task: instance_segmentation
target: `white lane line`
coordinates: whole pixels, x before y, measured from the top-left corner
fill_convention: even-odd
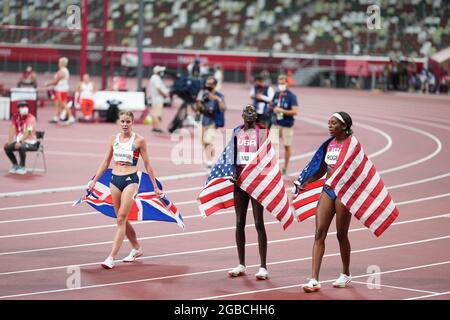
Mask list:
[[[0,193],[0,198],[11,197],[21,197],[26,196],[47,194],[54,193],[63,192],[82,191],[86,191],[86,185],[79,185],[75,186],[64,187],[54,188],[50,188],[33,190],[10,192],[4,193]],[[197,172],[184,174],[175,175],[158,178],[158,180],[162,182],[166,181],[197,177],[204,176],[206,177],[208,175],[208,171]],[[188,188],[173,190],[170,192],[172,193],[192,191],[200,188],[196,187],[194,188]]]
[[[395,127],[414,132],[427,137],[434,141],[437,146],[435,150],[430,154],[425,157],[419,159],[415,161],[409,162],[405,164],[387,169],[379,171],[379,174],[384,174],[401,170],[420,164],[431,159],[441,152],[442,148],[442,144],[440,140],[434,135],[426,131],[416,128],[387,120],[382,120],[360,116],[358,114],[358,118],[368,121],[377,123],[386,124]],[[401,121],[408,122],[410,121],[402,118],[398,120]],[[312,117],[321,117],[317,115]]]
[[[374,132],[384,137],[387,141],[386,145],[381,149],[373,153],[368,155],[368,157],[372,159],[388,151],[392,147],[393,143],[392,137],[387,133],[375,127],[366,124],[358,123],[360,124],[355,124],[355,127],[360,127]],[[324,127],[328,127],[329,126],[322,121],[313,119],[312,118],[304,117],[304,118],[300,119],[305,122],[313,124]]]
[[[75,290],[82,290],[99,288],[130,284],[140,283],[186,277],[202,275],[228,271],[230,268],[219,269],[189,273],[185,273],[168,276],[125,281],[94,285],[87,286],[83,286]],[[446,237],[432,238],[409,242],[395,244],[386,246],[374,247],[352,251],[353,254],[400,247],[409,246],[417,244],[432,242],[450,238],[450,236],[446,236]],[[74,289],[63,288],[65,289],[60,289],[11,295],[0,296],[0,299],[4,299],[11,298],[28,296],[73,291]],[[446,264],[450,263],[450,261],[443,262],[426,265],[416,266],[407,268],[392,270],[376,273],[366,274],[354,277],[352,278],[357,278],[376,275],[379,274],[384,274],[427,267]],[[311,260],[311,257],[287,260],[268,263],[268,265],[276,265]],[[331,257],[338,256],[341,254],[340,253],[327,254],[323,257]],[[241,293],[226,295],[221,297],[246,294],[247,293]],[[259,267],[259,264],[247,266],[248,268]],[[203,299],[213,299],[213,297],[200,298]],[[280,288],[272,288],[269,290],[276,290]],[[334,280],[324,281],[322,282],[330,282]]]
[[[79,231],[98,229],[103,228],[116,227],[116,224],[109,225],[103,225],[87,227],[76,228],[47,231],[30,233],[11,235],[0,236],[0,239],[22,237],[40,235],[54,234],[61,233]],[[188,235],[199,233],[203,233],[200,231],[194,231],[190,232],[183,232],[172,234],[156,236],[154,237],[166,237]],[[161,221],[150,220],[148,221],[137,221],[132,224],[134,225],[147,224],[160,222]],[[200,213],[196,215],[189,215],[182,218],[185,219],[198,218],[202,217]],[[227,211],[219,212],[215,215],[229,214],[234,212],[232,209]],[[276,220],[271,222],[267,222],[266,224],[273,224],[278,222]],[[220,229],[210,229],[219,231]],[[0,253],[1,256],[5,253]]]
[[[30,218],[7,220],[0,221],[0,224],[13,223],[21,222],[36,221],[55,219],[64,218],[68,218],[82,216],[92,215],[97,214],[98,216],[99,212],[97,211],[89,211],[91,212],[79,213],[67,214],[63,215],[49,216]],[[176,202],[177,207],[181,208],[180,207],[181,205],[194,204],[198,202],[194,200],[195,201],[192,201]],[[70,201],[65,204],[72,204],[73,202],[74,201]],[[185,218],[185,216],[182,217]]]
[[[116,224],[107,224],[109,225],[104,225],[84,227],[56,230],[38,232],[18,234],[4,235],[0,236],[0,239],[31,236],[52,234],[57,233],[71,232],[89,230],[104,228],[116,227]],[[0,221],[0,224],[21,222],[36,221],[52,219],[61,218],[67,218],[71,217],[91,215],[100,213],[94,211],[93,212],[89,212],[78,214],[44,217],[21,219],[2,221]],[[450,196],[450,192],[445,194],[442,194],[433,196],[415,199],[396,203],[397,206],[408,204],[437,199]],[[132,223],[135,225],[146,223],[153,223],[156,221],[140,221]],[[191,218],[202,217],[199,213],[198,215],[191,215],[183,216],[183,218]],[[190,204],[194,203],[197,201],[188,201],[183,204]],[[229,212],[235,212],[233,211],[226,211]],[[177,205],[180,203],[176,203]]]
[[[167,257],[190,254],[214,251],[218,251],[230,249],[235,248],[235,245],[232,246],[218,247],[213,248],[187,251],[186,251],[142,257],[142,260],[158,258],[163,257]],[[13,271],[0,273],[0,276],[4,275],[8,275],[31,272],[53,270],[66,268],[72,265],[65,265],[63,266],[50,267],[44,268],[34,269]],[[444,215],[439,215],[417,219],[393,223],[392,225],[400,225],[420,222],[443,218],[446,218],[448,214],[442,214]],[[277,243],[281,243],[300,240],[311,239],[315,236],[313,235],[303,236],[290,238],[286,238],[277,240],[272,240],[268,241],[268,244]],[[363,231],[367,231],[367,228],[357,228],[353,229],[349,229],[349,233]],[[86,266],[97,265],[102,262],[92,262],[94,263],[78,264],[76,265],[81,266]],[[249,243],[245,246],[256,246],[258,243]],[[245,226],[248,228],[252,227],[255,225],[253,224]],[[330,232],[329,235],[335,235],[337,232]],[[138,240],[145,240],[145,238],[141,238]]]
[[[52,206],[67,205],[71,204],[75,201],[66,201],[62,202],[54,202],[44,203],[29,205],[25,205],[8,207],[4,207],[0,208],[0,211],[23,210],[21,209],[35,208]]]
[[[418,184],[425,183],[445,178],[450,177],[450,172],[444,174],[428,178],[422,179],[400,184],[388,187],[386,188],[390,190],[394,189],[401,188]]]
[[[106,156],[105,155],[101,153],[97,153],[77,152],[67,152],[46,150],[45,153],[49,155],[62,156],[68,156],[75,157],[73,156],[86,157],[90,157],[103,158]],[[153,161],[166,161],[173,160],[169,157],[158,157],[152,156],[151,159]]]
[[[429,295],[422,296],[410,298],[404,299],[405,300],[417,300],[422,299],[435,297],[437,296],[450,295],[450,291],[446,291],[448,292],[437,293]]]
[[[57,188],[40,189],[21,191],[4,193],[0,193],[0,198],[9,197],[14,197],[30,195],[36,195],[60,192],[79,191],[85,190],[86,186],[82,185],[83,186],[77,185],[79,186],[73,186]],[[360,127],[368,129],[378,133],[387,139],[387,145],[380,150],[368,156],[375,157],[385,152],[391,148],[392,144],[392,138],[386,133],[374,127],[367,125],[363,124],[359,124]],[[161,182],[166,181],[183,179],[196,177],[203,176],[207,176],[209,173],[206,171],[200,171],[186,174],[182,174],[162,177],[158,178]],[[308,152],[293,156],[290,160],[291,162],[310,157],[315,153],[313,151]],[[309,122],[319,125],[319,126],[326,127],[323,123],[316,120],[310,119],[306,119],[302,121]],[[284,164],[284,159],[280,159],[279,162]]]
[[[445,178],[450,176],[450,172],[444,174],[432,177],[401,184],[391,186],[387,186],[387,189],[390,190],[406,187],[429,182]],[[13,207],[8,207],[0,208],[0,211],[4,211],[20,209],[34,208],[39,207],[52,206],[72,204],[74,201],[69,201],[65,202],[61,202],[47,203],[32,205],[17,206]],[[31,218],[30,217],[30,221],[52,219],[52,215],[47,217]],[[181,190],[187,190],[185,189],[175,189],[166,191],[167,194],[182,192]],[[192,204],[197,202],[193,199],[192,201],[176,202],[177,205],[186,204]],[[19,220],[1,221],[0,220],[0,224],[3,223],[25,221],[28,219],[17,219]],[[198,186],[200,187],[195,187],[189,188],[189,191],[198,190],[202,188],[202,186]],[[75,216],[73,215],[65,215],[59,216],[62,218]]]
[[[17,197],[46,194],[62,192],[83,191],[86,189],[86,185],[76,185],[73,186],[54,188],[39,189],[22,191],[9,192],[5,193],[0,193],[0,198],[13,197]],[[205,170],[204,171],[182,174],[167,176],[159,177],[158,180],[162,182],[168,181],[185,179],[205,176],[206,178],[209,174],[209,171]],[[201,187],[196,187],[179,189],[166,191],[169,194],[197,190],[203,188],[203,186],[199,186]],[[313,152],[309,152],[291,157],[291,161],[297,161],[297,160],[309,157],[315,153]],[[280,160],[280,162],[284,162],[284,160]],[[7,209],[5,208],[0,208],[0,209]]]
[[[73,186],[52,188],[39,189],[20,191],[8,192],[4,193],[0,193],[0,198],[15,197],[19,197],[35,195],[39,195],[55,193],[64,192],[85,191],[87,185],[77,185]],[[206,177],[209,175],[209,171],[205,170],[203,171],[173,175],[168,176],[158,177],[158,180],[162,182],[169,181],[186,179],[200,177]],[[291,162],[295,161],[312,156],[315,153],[311,151],[303,154],[296,155],[291,158]],[[179,189],[175,192],[176,191],[167,191],[168,194],[172,193],[190,191],[201,189],[203,187],[195,187],[193,188],[189,188]],[[281,158],[280,163],[285,162]]]
[[[195,299],[193,300],[201,300],[222,299],[228,297],[232,297],[264,292],[277,291],[292,288],[297,288],[295,287],[301,288],[303,284],[294,284],[296,285],[283,286],[266,289],[248,291],[230,294],[217,296],[206,297]],[[449,261],[445,261],[431,264],[421,265],[398,269],[394,269],[377,273],[365,274],[358,275],[351,278],[355,279],[362,278],[375,275],[380,275],[407,271],[420,269],[432,267],[449,264],[450,260]],[[335,279],[331,279],[329,280],[321,281],[321,284],[327,283],[331,283],[335,281]]]
[[[402,290],[415,292],[431,294],[436,294],[436,292],[429,291],[416,289],[410,288],[402,287],[387,285],[377,284],[378,286],[388,288]],[[354,283],[368,286],[367,282],[363,282],[351,280],[353,281],[350,283]]]
[[[105,145],[107,141],[107,137],[103,140],[87,139],[65,138],[64,138],[46,137],[45,139],[46,141],[65,142],[65,143],[72,142],[86,144],[96,144]],[[151,141],[147,141],[148,146],[168,147],[172,147],[172,145],[168,143],[160,143]],[[8,138],[8,136],[6,135],[0,135],[1,138]]]

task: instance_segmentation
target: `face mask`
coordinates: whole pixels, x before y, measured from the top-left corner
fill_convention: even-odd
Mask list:
[[[278,89],[281,91],[286,91],[287,87],[286,85],[278,85]]]
[[[29,111],[28,107],[23,107],[19,108],[19,113],[22,117],[23,116],[27,115]]]

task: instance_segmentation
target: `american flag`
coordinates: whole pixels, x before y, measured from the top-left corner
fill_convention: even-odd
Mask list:
[[[330,178],[325,181],[325,179],[320,180],[314,185],[306,186],[306,190],[296,190],[293,201],[293,205],[300,220],[303,220],[315,214],[315,208],[314,203],[317,203],[323,184],[330,186],[335,192],[336,195],[346,207],[352,215],[359,220],[377,236],[379,236],[388,228],[397,217],[399,212],[375,167],[364,152],[362,147],[355,137],[351,136],[345,141],[334,170]],[[331,139],[328,139],[317,151],[312,160],[299,176],[298,185],[300,185],[317,172],[319,167],[318,162],[322,162],[324,158],[327,145]]]
[[[128,216],[128,220],[132,221],[151,220],[173,222],[177,223],[181,228],[185,227],[183,219],[177,207],[165,195],[158,197],[154,191],[150,178],[147,173],[138,171],[139,183],[138,190],[134,198],[134,202]],[[108,169],[97,182],[93,190],[74,203],[75,205],[84,201],[98,211],[112,218],[116,218],[114,207],[112,202],[112,198],[109,186],[112,170]],[[159,188],[162,190],[160,182],[156,180]]]
[[[237,186],[246,192],[255,199],[281,223],[285,229],[295,220],[295,216],[291,210],[276,156],[268,135],[265,140],[256,153],[253,160],[245,166],[237,182]],[[204,188],[200,193],[198,198],[200,211],[204,217],[208,216],[221,209],[234,206],[234,196],[233,198],[234,185],[230,180],[235,170],[234,159],[234,139],[232,138],[226,147],[224,151],[213,168]],[[241,128],[235,128],[234,135],[238,133]]]

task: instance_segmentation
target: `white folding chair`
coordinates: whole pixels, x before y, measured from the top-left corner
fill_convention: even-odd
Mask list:
[[[36,152],[36,155],[33,166],[29,172],[33,173],[36,172],[41,172],[45,173],[47,170],[46,161],[45,157],[43,141],[45,133],[45,131],[36,131],[36,135],[38,147],[36,150],[30,150],[26,152]],[[42,156],[43,164],[43,168],[39,168],[35,167],[37,166],[38,159],[41,155]]]

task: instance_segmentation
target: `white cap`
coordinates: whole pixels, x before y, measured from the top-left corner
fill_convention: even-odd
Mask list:
[[[157,65],[157,67],[156,65],[153,69],[153,73],[157,73],[162,72],[166,70],[166,67]]]

